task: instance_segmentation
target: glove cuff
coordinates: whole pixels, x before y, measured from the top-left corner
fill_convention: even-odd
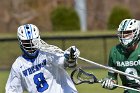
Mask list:
[[[77,66],[77,61],[76,60],[70,61],[69,62],[66,58],[65,61],[64,66],[66,67],[73,68]]]

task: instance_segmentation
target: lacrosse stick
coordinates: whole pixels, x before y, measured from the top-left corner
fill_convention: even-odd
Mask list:
[[[107,69],[114,72],[118,73],[122,75],[128,76],[133,78],[138,79],[140,80],[140,77],[138,77],[134,75],[130,74],[117,70],[110,67],[105,66],[97,63],[84,58],[80,57],[77,58],[79,59],[86,62],[97,66],[102,68]]]
[[[64,53],[64,51],[63,51],[59,48],[53,45],[50,45],[43,41],[44,40],[39,39],[35,40],[37,39],[33,39],[32,41],[35,46],[33,47],[38,48],[42,51],[51,52],[49,53],[54,53],[59,52],[60,53]],[[102,68],[107,69],[114,72],[127,76],[137,79],[139,79],[140,81],[140,77],[135,76],[121,71],[114,69],[110,67],[105,66],[97,63],[84,58],[80,57],[77,58],[85,62],[89,63],[93,65],[95,65]]]
[[[42,51],[48,52],[51,53],[59,53],[57,52],[62,53],[65,51],[62,51],[59,47],[52,45],[48,44],[44,41],[41,39],[33,39],[32,41],[34,45],[34,47],[40,49]]]
[[[101,83],[102,81],[103,80],[99,80],[95,77],[97,76],[92,75],[94,74],[88,73],[84,71],[80,68],[76,68],[78,69],[73,70],[71,74],[71,78],[74,84],[77,85],[84,83],[92,84],[97,83]],[[129,89],[131,90],[140,92],[140,90],[139,90],[132,88],[128,87],[115,84],[112,85],[116,86],[120,88]]]

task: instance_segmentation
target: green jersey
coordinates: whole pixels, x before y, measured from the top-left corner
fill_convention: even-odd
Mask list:
[[[138,49],[134,49],[136,50],[132,52],[128,52],[126,49],[125,50],[121,44],[118,45],[112,48],[110,52],[108,65],[113,68],[123,72],[137,76],[140,76],[140,43],[137,48]],[[122,85],[135,88],[139,86],[140,86],[140,80],[127,76],[121,75],[120,76],[122,83]],[[114,71],[109,71],[108,74],[108,76],[113,78],[113,79],[117,80],[117,73],[112,72]],[[136,92],[132,91],[134,92],[127,92],[130,93],[138,93]]]

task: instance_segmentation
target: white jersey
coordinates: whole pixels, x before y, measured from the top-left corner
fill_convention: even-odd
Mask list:
[[[26,59],[22,56],[19,56],[13,64],[11,70],[6,86],[6,93],[23,93],[24,90],[26,90],[30,93],[77,93],[77,91],[67,72],[65,71],[64,66],[64,57],[62,53],[49,53],[40,51],[37,58],[34,60]]]

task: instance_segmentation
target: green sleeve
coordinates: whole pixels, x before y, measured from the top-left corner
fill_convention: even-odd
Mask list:
[[[108,62],[108,66],[114,69],[116,69],[116,67],[114,63],[115,61],[115,52],[113,47],[110,52]],[[108,78],[111,78],[116,81],[116,84],[118,84],[118,82],[117,75],[119,74],[112,71],[108,71]],[[113,90],[117,88],[117,87],[116,85],[115,87],[110,90]]]
[[[115,61],[116,55],[115,47],[114,46],[111,50],[109,55],[108,66],[114,69],[116,69]],[[117,80],[117,75],[119,74],[112,71],[108,71],[108,77],[113,79],[114,80],[118,81]]]

